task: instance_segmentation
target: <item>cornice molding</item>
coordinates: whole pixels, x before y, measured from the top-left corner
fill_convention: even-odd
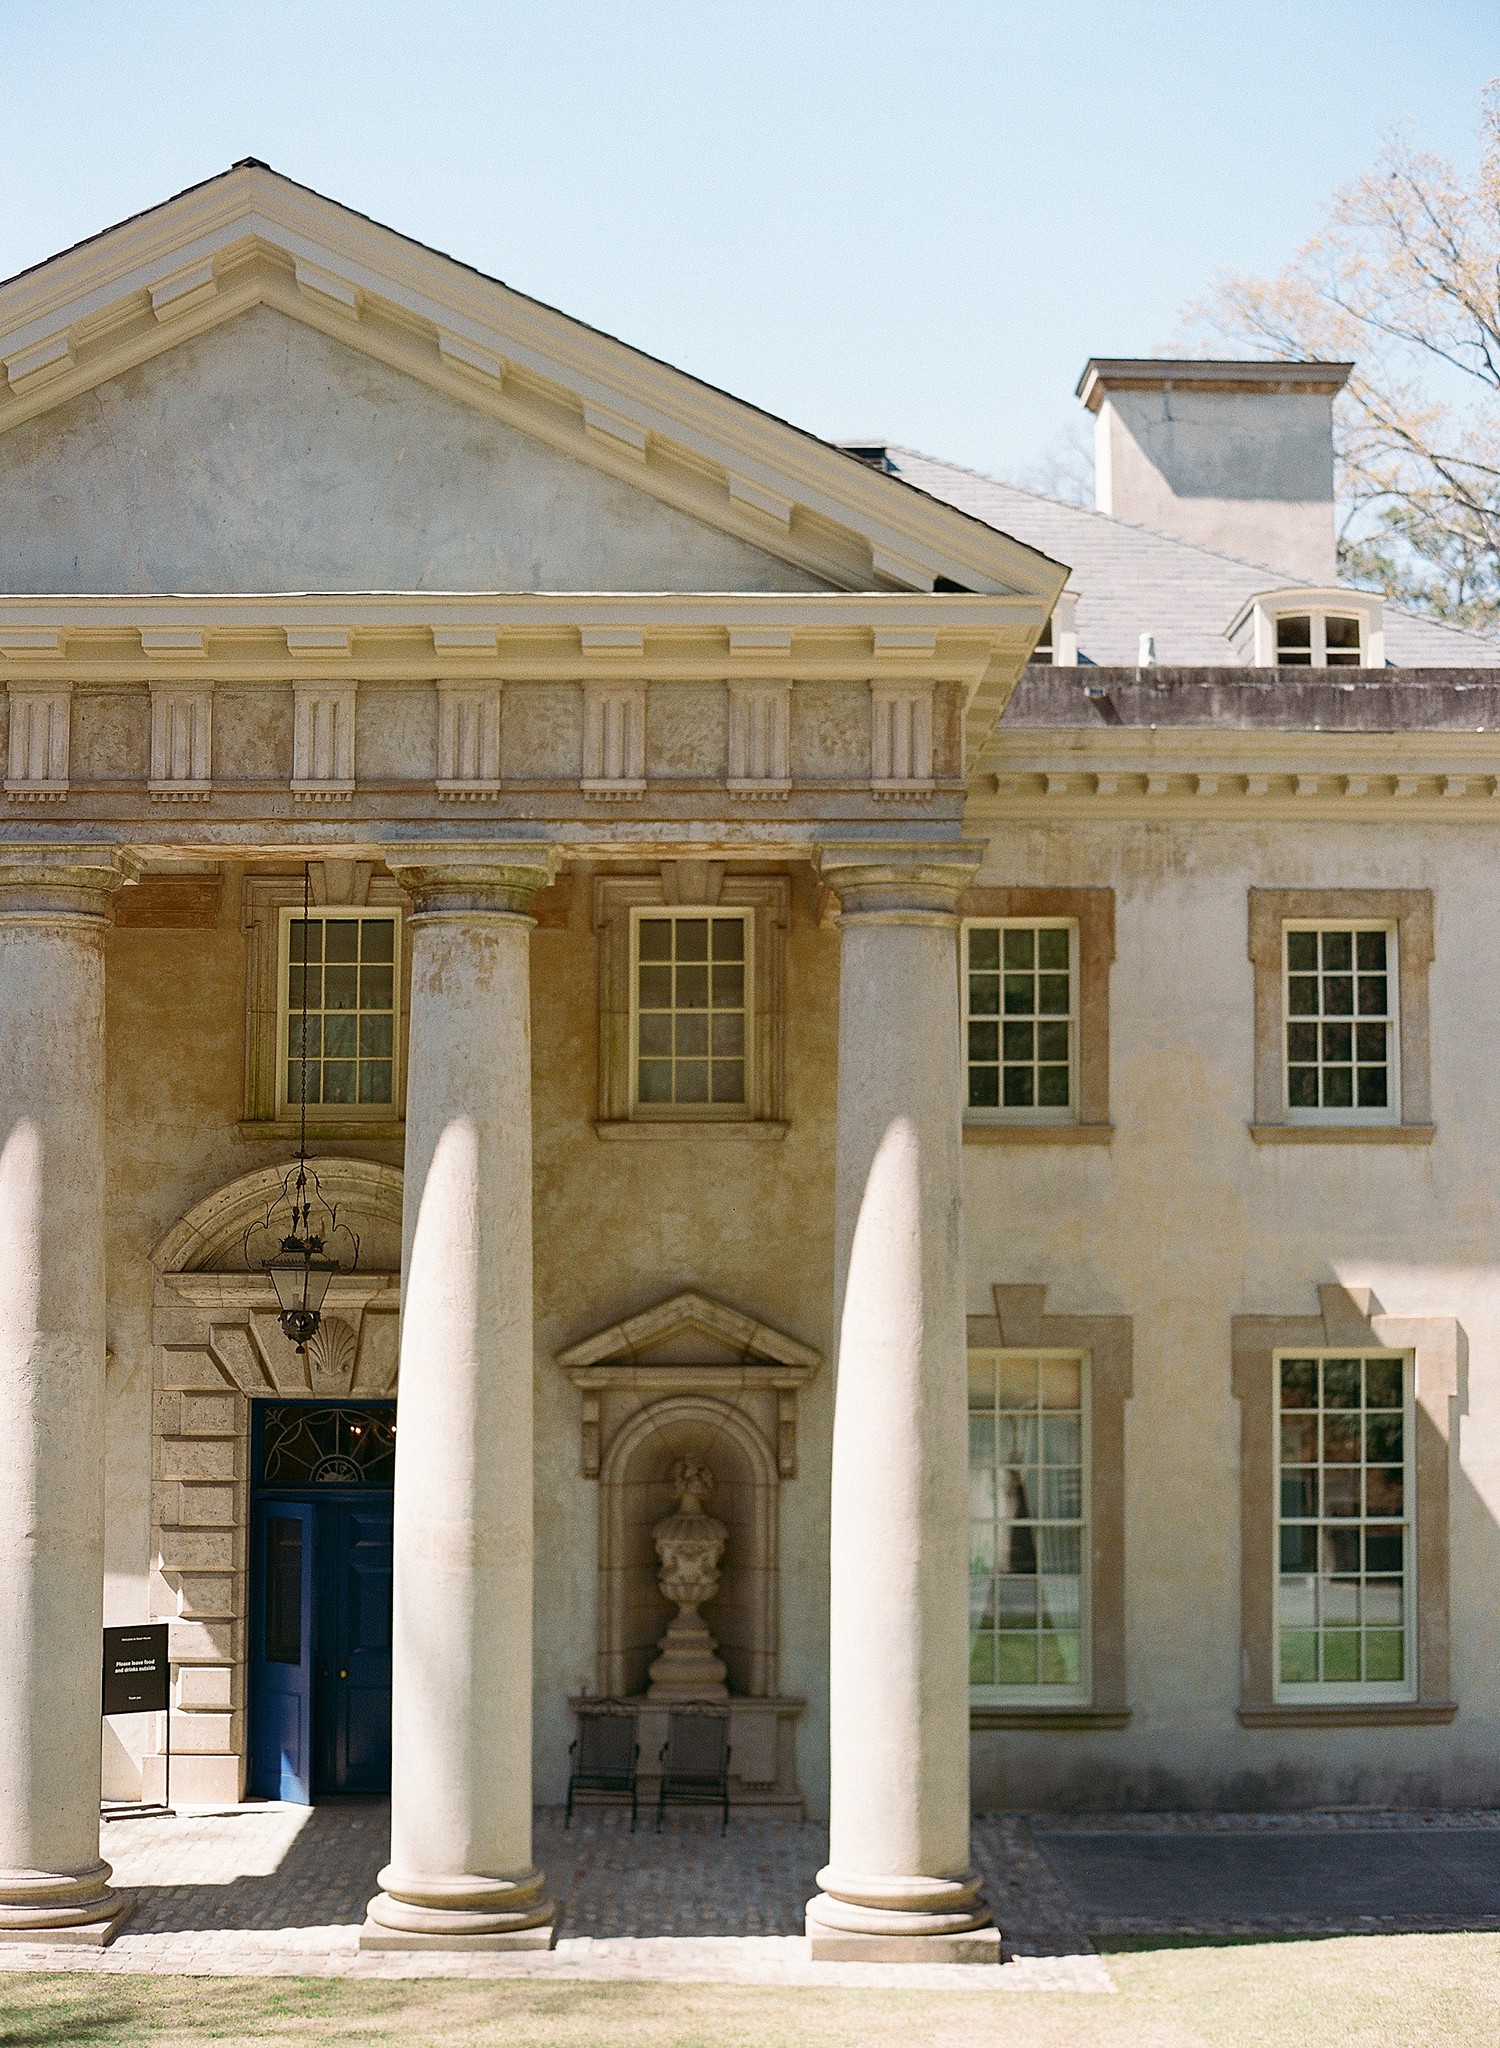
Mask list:
[[[256,165],[246,164],[81,244],[0,287],[0,433],[255,305],[267,304],[840,586],[885,582],[930,590],[939,580],[1033,596],[1047,615],[1068,573],[1048,557],[761,411]]]

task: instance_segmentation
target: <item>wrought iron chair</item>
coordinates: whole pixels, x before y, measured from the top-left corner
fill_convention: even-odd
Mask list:
[[[577,1707],[578,1735],[568,1748],[571,1762],[564,1827],[570,1827],[576,1794],[630,1799],[632,1832],[637,1821],[637,1769],[639,1753],[636,1710],[620,1701],[601,1699]]]
[[[666,1803],[717,1804],[722,1808],[721,1834],[726,1832],[729,1809],[728,1777],[730,1760],[729,1717],[726,1708],[706,1705],[673,1708],[669,1716],[667,1740],[659,1753],[661,1773],[657,1804],[656,1831],[660,1831]]]

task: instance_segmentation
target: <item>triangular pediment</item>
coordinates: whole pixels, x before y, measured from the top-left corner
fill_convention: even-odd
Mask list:
[[[1053,603],[1066,572],[1038,552],[773,417],[249,161],[0,285],[0,441],[108,384],[118,390],[147,366],[262,308],[399,376],[740,547],[727,569],[705,541],[682,577],[718,575],[727,588],[963,589],[1035,599],[1035,626],[1017,614],[1017,669]],[[780,579],[755,567],[757,557],[795,573]]]
[[[696,1291],[684,1291],[601,1331],[558,1354],[557,1364],[570,1371],[612,1365],[655,1367],[780,1366],[807,1374],[816,1370],[822,1359],[816,1350],[745,1314]]]

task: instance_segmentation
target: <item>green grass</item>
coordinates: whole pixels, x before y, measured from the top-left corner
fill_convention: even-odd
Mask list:
[[[1387,1936],[1122,1949],[1108,1957],[1119,1995],[828,1990],[676,1984],[210,1979],[0,1974],[0,2043],[6,2048],[243,2048],[262,2043],[400,2045],[407,2048],[732,2048],[1253,2048],[1484,2048],[1500,2040],[1500,1934]]]

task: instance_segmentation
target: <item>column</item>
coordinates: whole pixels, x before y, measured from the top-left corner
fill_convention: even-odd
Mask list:
[[[131,1902],[110,1889],[111,1869],[99,1856],[105,1392],[104,1115],[104,941],[110,894],[124,877],[118,850],[104,845],[0,845],[0,1941],[104,1943],[116,1932]]]
[[[967,1621],[967,1382],[963,1250],[957,896],[972,874],[978,849],[959,844],[901,848],[825,847],[822,872],[842,900],[836,1159],[837,1380],[832,1461],[830,1616],[830,1858],[806,1917],[815,1959],[999,1961],[999,1938],[969,1863],[969,1727]]]
[[[387,848],[387,864],[412,895],[410,1024],[407,1072],[402,1301],[394,1519],[392,1847],[360,1939],[366,1948],[550,1948],[555,1913],[532,1861],[533,1339],[531,1067],[528,903],[552,872],[547,847],[428,848]]]

